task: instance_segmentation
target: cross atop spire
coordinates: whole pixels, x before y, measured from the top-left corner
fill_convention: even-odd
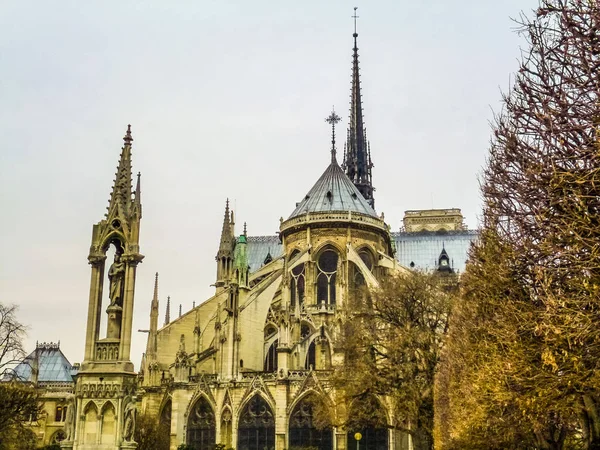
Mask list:
[[[332,126],[332,132],[331,161],[332,163],[336,162],[336,157],[335,134],[335,127],[337,123],[341,121],[341,119],[336,113],[334,107],[332,107],[332,113],[324,120]]]
[[[366,129],[364,125],[360,81],[357,39],[358,34],[356,29],[357,7],[355,7],[353,16],[354,22],[354,31],[353,36],[354,40],[353,55],[350,112],[350,121],[347,136],[347,140],[345,148],[345,155],[342,167],[347,175],[352,181],[372,208],[374,206],[373,191],[371,169],[373,165],[371,161],[370,154],[369,144],[366,137]]]
[[[354,7],[354,12],[353,16],[351,16],[354,20],[354,32],[353,36],[356,38],[358,36],[357,31],[357,20],[359,17],[356,12],[357,12],[358,7]]]

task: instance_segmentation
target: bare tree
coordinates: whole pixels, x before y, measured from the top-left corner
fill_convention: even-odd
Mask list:
[[[22,342],[26,332],[25,326],[20,323],[16,317],[17,306],[13,305],[5,305],[0,302],[0,379],[12,376],[14,367],[24,360],[25,354]]]

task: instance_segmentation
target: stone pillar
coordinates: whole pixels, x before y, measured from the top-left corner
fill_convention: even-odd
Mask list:
[[[284,450],[288,448],[288,420],[287,416],[288,398],[288,379],[280,379],[277,383],[275,393],[275,402],[276,406],[275,417],[275,450]],[[288,354],[288,352],[284,352],[279,354],[277,355]]]
[[[129,361],[130,357],[131,335],[132,331],[133,309],[135,283],[136,267],[138,262],[136,259],[136,255],[124,255],[123,259],[127,262],[125,281],[123,305],[123,314],[122,321],[121,340],[119,354],[120,355],[119,359],[123,361]]]
[[[122,308],[117,305],[113,305],[108,307],[106,311],[108,315],[107,326],[107,338],[112,339],[119,339],[120,337],[122,321]]]
[[[100,319],[103,285],[104,267],[105,265],[106,255],[89,258],[91,266],[91,276],[88,309],[88,315],[86,333],[86,339],[84,361],[92,360],[94,356],[95,343],[99,336]]]

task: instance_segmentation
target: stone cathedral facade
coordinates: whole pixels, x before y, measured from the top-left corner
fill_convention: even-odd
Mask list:
[[[142,261],[139,232],[142,210],[139,173],[135,187],[131,169],[132,133],[127,129],[106,217],[93,227],[89,258],[91,277],[85,351],[70,403],[62,449],[136,449],[135,435],[136,417],[143,413],[157,416],[170,434],[171,450],[184,443],[195,449],[210,450],[217,444],[238,450],[289,449],[312,447],[322,450],[355,449],[354,431],[339,428],[319,429],[313,424],[313,406],[316,401],[326,404],[338,418],[352,413],[352,405],[335,405],[328,380],[332,367],[343,362],[341,346],[343,320],[349,315],[354,291],[362,286],[377,287],[381,279],[409,267],[408,262],[399,263],[396,246],[420,245],[419,241],[394,232],[375,211],[371,155],[363,119],[358,60],[357,36],[354,32],[350,121],[347,128],[342,165],[337,163],[335,126],[339,119],[334,112],[328,119],[334,132],[329,155],[323,145],[324,172],[298,204],[290,203],[291,214],[280,223],[278,236],[247,237],[246,231],[236,233],[233,211],[226,204],[216,262],[215,295],[171,321],[168,304],[165,320],[159,322],[159,282],[157,273],[149,323],[147,347],[138,374],[134,370],[130,351],[137,265]],[[389,429],[365,424],[360,447],[365,450],[410,449],[409,438]],[[467,243],[471,238],[452,214],[453,225],[437,249],[440,266],[453,266],[444,245],[457,239]],[[382,418],[391,425],[394,421],[387,398],[375,398]],[[115,260],[106,259],[110,247]]]

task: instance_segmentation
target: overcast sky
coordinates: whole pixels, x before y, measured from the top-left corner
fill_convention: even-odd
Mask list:
[[[333,104],[347,127],[352,45],[352,3],[344,0],[264,1],[18,1],[0,0],[0,233],[0,302],[19,304],[19,319],[30,327],[25,348],[33,351],[36,341],[61,341],[61,348],[72,364],[83,359],[90,272],[87,260],[93,224],[103,219],[127,123],[132,123],[134,172],[142,172],[143,214],[140,246],[145,258],[137,272],[134,329],[147,328],[154,273],[160,272],[161,325],[167,295],[171,295],[173,317],[182,303],[184,311],[212,296],[216,270],[215,261],[226,197],[231,198],[240,231],[245,220],[251,235],[275,234],[281,217],[287,217],[328,165],[330,128],[324,121]],[[477,177],[485,161],[493,112],[499,110],[501,91],[508,89],[523,43],[511,18],[536,6],[536,0],[399,0],[363,1],[357,2],[361,77],[365,120],[372,151],[376,207],[395,231],[400,227],[404,210],[461,207],[470,228],[476,228],[480,205]],[[147,335],[135,333],[131,357],[138,368]]]

